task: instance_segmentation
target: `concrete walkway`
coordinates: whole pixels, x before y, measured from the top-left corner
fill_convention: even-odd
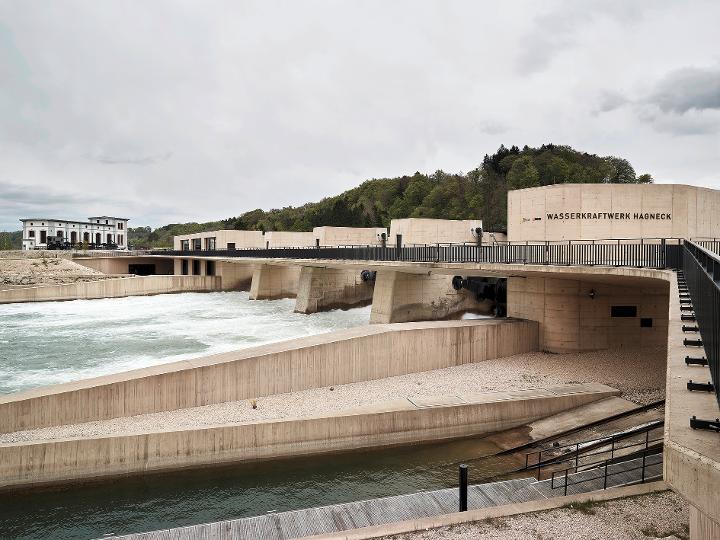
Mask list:
[[[248,539],[281,540],[295,539],[436,516],[457,512],[459,503],[457,488],[438,490],[306,509],[130,535],[119,537],[125,540],[188,540],[203,539],[244,540]],[[550,499],[564,495],[563,478],[556,479],[554,490],[550,480],[538,481],[532,478],[521,479],[470,486],[468,490],[468,510]],[[641,482],[641,458],[608,466],[607,488]],[[601,490],[604,484],[604,469],[593,469],[568,476],[568,495]],[[654,455],[646,458],[645,482],[662,478],[662,455]]]

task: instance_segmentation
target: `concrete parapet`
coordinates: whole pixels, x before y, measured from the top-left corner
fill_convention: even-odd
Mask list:
[[[361,279],[360,272],[354,269],[345,270],[341,269],[331,269],[318,267],[302,266],[300,273],[295,311],[301,313],[312,313],[340,308],[345,309],[356,306],[366,305],[372,302],[374,288],[372,283],[365,282]]]
[[[540,390],[493,392],[463,396],[439,396],[419,405],[407,399],[378,404],[368,409],[320,417],[216,426],[198,429],[131,434],[93,438],[83,438],[0,445],[0,487],[40,484],[89,478],[183,468],[222,463],[332,452],[486,434],[523,425],[532,421],[618,394],[617,390],[598,384],[566,385]]]
[[[452,276],[432,273],[417,274],[381,270],[377,273],[370,323],[389,323],[413,321],[446,319],[450,317],[470,310],[489,314],[493,305],[489,301],[477,302],[471,292],[464,290],[456,291],[452,286]]]
[[[667,379],[665,417],[664,477],[668,485],[690,503],[690,538],[700,540],[720,539],[720,434],[711,431],[691,429],[689,423],[691,416],[709,420],[720,417],[720,409],[713,393],[686,390],[687,382],[692,379],[702,382],[711,379],[707,367],[686,365],[685,356],[703,356],[702,348],[684,346],[684,339],[689,336],[681,331],[685,322],[681,320],[681,313],[677,282],[673,279],[670,284]]]
[[[0,291],[0,304],[15,303],[108,298],[149,295],[184,292],[203,292],[219,290],[220,279],[213,276],[146,276],[144,277],[130,277],[81,282],[66,284],[31,287]]]
[[[325,386],[377,379],[483,361],[537,350],[537,324],[531,321],[509,320],[471,320],[364,326],[216,355],[176,362],[110,375],[0,396],[0,432],[7,432],[157,412],[253,398]]]
[[[265,264],[258,264],[254,266],[250,290],[250,300],[263,300],[285,298],[291,298],[297,295],[301,266],[280,266]]]

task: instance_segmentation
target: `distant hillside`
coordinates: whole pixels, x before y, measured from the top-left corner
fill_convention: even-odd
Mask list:
[[[17,250],[21,249],[22,245],[22,231],[14,231],[10,232],[0,231],[0,250]]]
[[[492,156],[486,155],[479,167],[467,173],[449,173],[439,170],[429,176],[418,172],[411,176],[367,180],[357,187],[337,195],[298,207],[288,207],[266,211],[258,209],[225,220],[207,223],[172,224],[153,230],[148,227],[130,228],[128,237],[131,244],[137,247],[171,246],[173,235],[217,229],[310,231],[313,227],[322,225],[368,227],[373,226],[388,226],[392,218],[420,217],[454,219],[482,218],[485,229],[498,231],[507,230],[507,190],[562,183],[652,183],[652,177],[648,174],[637,175],[628,160],[611,156],[604,157],[577,151],[567,146],[549,144],[536,148],[501,147]]]

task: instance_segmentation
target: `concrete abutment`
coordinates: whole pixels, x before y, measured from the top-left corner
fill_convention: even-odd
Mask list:
[[[488,301],[477,302],[471,292],[464,290],[456,291],[452,285],[452,276],[445,274],[417,274],[386,270],[377,271],[370,323],[389,323],[445,319],[470,311],[490,314],[492,309],[492,302]]]
[[[306,314],[335,309],[346,309],[370,304],[373,300],[374,287],[372,282],[366,282],[362,280],[360,271],[353,269],[340,269],[303,266],[300,271],[295,311]]]
[[[297,296],[301,267],[296,265],[284,266],[265,264],[256,264],[253,269],[252,280],[250,290],[250,300],[267,300],[285,298],[292,298]]]

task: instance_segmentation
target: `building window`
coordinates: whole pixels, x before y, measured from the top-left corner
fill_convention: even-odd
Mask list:
[[[123,243],[123,235],[118,235],[118,244],[122,245]]]
[[[88,232],[84,232],[83,235],[83,240],[84,242],[88,242],[90,241],[90,237]]]
[[[212,238],[206,238],[206,250],[215,250],[216,248],[216,241],[215,237],[210,237]]]
[[[653,319],[651,318],[641,318],[640,321],[640,326],[644,328],[649,328],[653,327]]]
[[[181,250],[184,251],[188,251],[189,249],[189,240],[181,240]]]
[[[192,264],[192,274],[195,275],[201,275],[201,261],[198,259],[193,259]]]
[[[206,260],[206,275],[210,276],[214,276],[215,274],[215,261],[208,260],[207,262]]]
[[[105,220],[105,223],[106,225],[109,224],[108,220]]]
[[[57,231],[56,236],[61,239],[62,237],[63,239],[63,231]]]
[[[35,238],[35,232],[34,230],[30,230],[29,233],[29,238]]]
[[[118,224],[118,228],[119,230],[123,230],[124,226],[124,223],[120,222]]]
[[[186,259],[182,259],[181,264],[181,274],[184,275],[188,275],[188,260]]]
[[[200,250],[202,249],[202,245],[200,237],[196,239],[193,239],[193,249],[196,250]]]
[[[97,222],[99,225],[100,221],[101,220],[96,220],[96,224]]]
[[[611,317],[617,317],[630,318],[637,317],[637,306],[611,306]]]
[[[227,243],[227,249],[230,250],[235,250],[236,248],[236,244],[234,243]]]
[[[40,233],[40,243],[45,244],[47,241],[47,233],[45,230],[41,230]]]

